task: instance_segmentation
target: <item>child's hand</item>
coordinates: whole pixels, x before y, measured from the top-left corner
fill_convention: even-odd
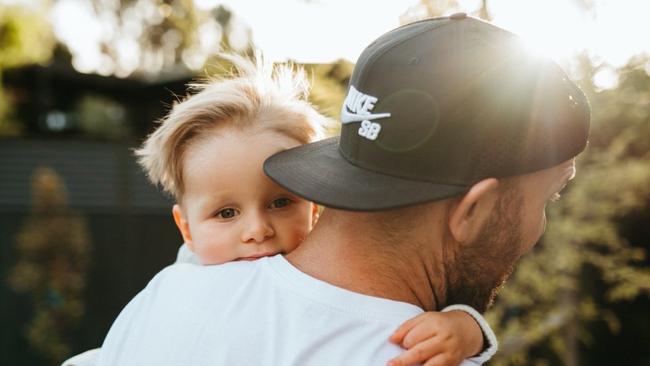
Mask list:
[[[392,342],[400,345],[407,350],[397,357],[389,361],[388,366],[407,366],[422,363],[426,366],[458,366],[463,360],[479,353],[483,347],[483,334],[475,320],[467,313],[460,311],[451,311],[447,312],[427,312],[405,322],[388,338]]]

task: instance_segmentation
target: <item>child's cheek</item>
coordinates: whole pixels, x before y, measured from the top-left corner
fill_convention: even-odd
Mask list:
[[[205,265],[220,264],[235,260],[237,258],[235,255],[233,250],[229,250],[223,246],[218,243],[204,243],[201,245],[197,245],[197,251],[196,253],[198,257],[200,262]]]
[[[293,248],[290,249],[292,250],[294,249],[298,246],[303,242],[309,233],[311,228],[310,225],[311,227],[309,220],[305,220],[305,222],[302,222],[294,231],[292,237],[292,244]]]

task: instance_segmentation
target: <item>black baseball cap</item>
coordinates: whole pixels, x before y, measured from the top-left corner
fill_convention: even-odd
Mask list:
[[[556,63],[530,53],[517,36],[487,22],[459,13],[451,16],[424,20],[400,27],[381,36],[365,49],[358,60],[350,80],[348,93],[341,112],[341,135],[274,154],[264,163],[264,170],[271,179],[295,194],[328,207],[362,211],[384,210],[442,199],[465,193],[474,183],[489,177],[499,178],[524,174],[551,167],[572,158],[584,150],[588,139],[590,111],[586,97]]]

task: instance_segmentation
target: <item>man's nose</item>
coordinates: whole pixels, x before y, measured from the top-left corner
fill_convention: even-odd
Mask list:
[[[250,213],[245,223],[245,227],[242,233],[242,242],[249,243],[260,243],[274,236],[274,230],[267,216],[261,213]]]

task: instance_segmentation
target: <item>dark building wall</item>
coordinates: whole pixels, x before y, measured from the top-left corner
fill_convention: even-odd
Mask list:
[[[172,202],[155,187],[149,184],[141,170],[136,164],[132,152],[132,146],[120,143],[68,140],[46,140],[26,139],[22,140],[0,140],[0,210],[22,211],[29,208],[31,200],[30,193],[32,176],[38,167],[50,167],[63,177],[67,188],[70,207],[83,209],[87,212],[113,212],[117,210],[135,210],[159,213],[168,213]]]
[[[161,76],[153,80],[133,78],[124,79],[79,73],[68,64],[59,61],[47,66],[32,66],[16,69],[6,70],[3,74],[3,88],[10,97],[15,116],[25,128],[25,134],[30,137],[35,136],[52,136],[53,132],[48,129],[45,123],[48,114],[54,111],[65,113],[70,117],[75,114],[75,110],[82,99],[88,96],[100,97],[117,104],[124,110],[123,122],[127,125],[131,135],[122,138],[139,140],[152,129],[155,121],[164,115],[175,101],[186,94],[186,85],[191,81],[192,75],[188,72],[180,70],[173,75]],[[63,131],[54,132],[54,135],[72,136],[83,139],[85,132],[73,123]]]
[[[70,206],[85,219],[89,233],[91,248],[91,255],[86,288],[84,296],[86,309],[83,322],[73,338],[72,349],[77,352],[100,346],[102,341],[112,322],[123,307],[160,270],[174,261],[176,251],[182,240],[176,229],[171,216],[172,201],[147,182],[144,175],[135,163],[129,146],[117,143],[65,140],[0,140],[0,276],[0,347],[0,365],[39,365],[43,363],[29,348],[22,334],[25,325],[32,315],[30,301],[26,296],[15,293],[9,288],[5,279],[16,258],[15,246],[16,236],[30,212],[31,200],[31,179],[37,167],[49,167],[58,173],[65,182]]]

